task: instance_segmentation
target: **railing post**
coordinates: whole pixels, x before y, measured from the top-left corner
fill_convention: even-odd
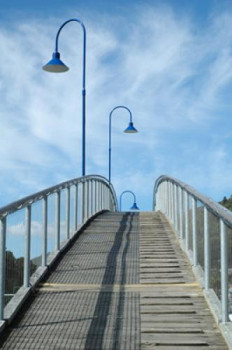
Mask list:
[[[56,237],[55,246],[55,250],[59,250],[60,248],[60,193],[59,189],[56,193]]]
[[[47,197],[46,195],[43,199],[43,242],[42,259],[42,265],[44,268],[47,264],[47,223],[48,211],[47,207],[48,207],[47,201]]]
[[[174,184],[174,193],[175,209],[175,218],[174,225],[176,233],[178,233],[178,198],[177,194],[178,186]]]
[[[166,200],[165,202],[166,194],[166,184],[167,183],[163,182],[163,193],[162,198],[163,196],[162,200],[163,204],[163,210],[162,210],[165,215],[166,215]]]
[[[171,182],[167,181],[167,215],[169,220],[171,219],[170,204],[170,183]]]
[[[172,187],[172,195],[171,193],[172,199],[172,223],[175,228],[175,193],[174,189],[174,185],[173,181],[171,185]]]
[[[89,193],[90,193],[89,189],[90,185],[90,181],[88,180],[86,184],[87,186],[86,202],[86,209],[87,215],[87,219],[89,218],[90,208],[90,201],[89,196],[90,198]]]
[[[75,186],[74,204],[74,231],[77,231],[78,221],[78,183],[76,183]]]
[[[100,201],[100,180],[97,184],[97,210],[100,211],[101,210]]]
[[[70,237],[70,187],[67,187],[66,200],[66,234],[68,240]]]
[[[30,256],[31,238],[31,205],[30,205],[26,207],[26,223],[25,242],[25,247],[24,266],[24,287],[28,288],[29,287],[30,271]]]
[[[197,266],[198,260],[198,253],[197,236],[197,220],[196,216],[197,208],[197,201],[193,196],[192,201],[192,229],[193,247],[193,266]]]
[[[5,217],[1,219],[0,224],[0,235],[1,233],[0,242],[0,321],[3,320],[4,316],[4,304],[5,284],[5,278],[6,258],[6,217]]]
[[[91,180],[91,217],[94,213],[94,204],[95,200],[94,195],[95,194],[94,187],[94,180]]]
[[[103,202],[102,187],[102,182],[100,182],[100,189],[99,187],[100,193],[100,207],[102,211],[103,208]]]
[[[98,187],[96,179],[95,182],[95,204],[94,209],[95,207],[95,212],[96,214],[98,210],[97,207],[98,200],[97,195],[97,189]]]
[[[83,181],[82,184],[82,221],[81,223],[83,224],[85,220],[86,214],[86,181]]]
[[[155,207],[156,211],[159,211],[159,198],[160,184],[157,189],[157,191],[155,195],[156,195],[155,200]]]
[[[185,246],[187,252],[189,249],[189,195],[187,191],[183,192],[185,193]]]
[[[180,230],[179,235],[180,239],[183,240],[183,191],[181,187],[179,187],[179,226]]]
[[[222,219],[220,219],[220,235],[221,255],[221,295],[222,315],[222,323],[224,323],[228,322],[228,242],[227,231],[226,226]]]
[[[208,210],[205,206],[204,208],[204,282],[205,290],[209,290],[210,286],[210,247],[209,228],[209,215]]]

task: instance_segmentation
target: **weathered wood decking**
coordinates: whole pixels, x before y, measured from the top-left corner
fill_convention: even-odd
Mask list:
[[[194,277],[186,257],[180,248],[170,227],[159,213],[107,213],[96,218],[85,230],[58,264],[54,270],[29,301],[16,321],[8,329],[3,336],[0,344],[2,349],[23,350],[31,349],[60,350],[108,350],[191,349],[228,349],[211,315],[200,288]]]

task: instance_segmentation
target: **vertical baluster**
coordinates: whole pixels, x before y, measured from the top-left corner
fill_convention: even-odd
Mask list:
[[[170,222],[170,204],[169,200],[170,198],[170,194],[169,181],[167,181],[167,216]]]
[[[60,248],[60,190],[58,190],[56,194],[56,237],[55,246],[55,250],[59,250]]]
[[[0,222],[0,236],[1,234],[0,241],[0,321],[3,320],[4,316],[4,304],[5,284],[5,278],[6,258],[6,218],[2,218]]]
[[[185,246],[187,252],[189,249],[189,195],[187,191],[185,191]]]
[[[94,213],[94,180],[91,180],[91,217]]]
[[[102,210],[103,209],[103,205],[102,190],[102,182],[99,183],[100,198],[100,209]]]
[[[47,197],[46,195],[43,199],[43,241],[42,258],[42,265],[44,268],[47,264],[47,229],[48,215],[48,211],[47,207],[48,207],[47,201]]]
[[[174,198],[175,204],[175,225],[174,225],[176,233],[178,233],[178,186],[174,184],[174,196],[175,200]]]
[[[198,260],[198,252],[197,235],[197,213],[196,215],[197,209],[197,201],[193,196],[192,201],[192,228],[193,246],[193,265],[196,266],[197,266]]]
[[[82,220],[81,224],[83,224],[85,222],[86,214],[86,209],[85,211],[86,207],[86,181],[83,181],[82,184]]]
[[[70,187],[67,187],[66,200],[66,236],[68,240],[70,237]]]
[[[204,209],[204,281],[205,289],[208,290],[209,290],[210,286],[210,247],[209,228],[209,219],[208,210],[205,206]]]
[[[30,271],[30,256],[31,238],[31,205],[28,205],[26,208],[26,223],[25,242],[25,247],[24,266],[24,287],[28,288],[29,287]]]
[[[174,183],[171,184],[172,188],[172,223],[175,228],[175,194],[174,187]]]
[[[78,221],[78,208],[79,210],[78,205],[78,183],[76,183],[75,186],[74,204],[74,229],[75,233],[77,231]]]
[[[183,191],[181,187],[179,187],[179,226],[180,230],[179,235],[180,239],[183,240],[183,235],[184,237],[183,232]]]
[[[221,256],[221,297],[222,317],[222,323],[224,323],[228,322],[228,236],[227,229],[225,224],[221,218],[220,220],[220,236]]]
[[[97,213],[98,209],[98,202],[97,189],[98,189],[97,185],[97,181],[95,181],[95,208],[94,206],[95,210],[95,213]]]
[[[165,181],[165,213],[168,218],[168,183],[169,182]]]
[[[89,189],[90,185],[90,181],[88,180],[86,184],[87,186],[86,202],[86,206],[87,220],[89,217],[90,210],[90,206],[89,193],[90,193]]]

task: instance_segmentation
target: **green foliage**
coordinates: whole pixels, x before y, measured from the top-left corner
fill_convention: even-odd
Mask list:
[[[232,211],[232,196],[231,194],[230,198],[227,199],[225,195],[223,199],[223,200],[218,203],[220,204],[228,209]]]
[[[16,258],[11,251],[6,251],[6,265],[5,276],[6,274],[5,283],[5,293],[15,294],[18,289],[23,285],[24,262],[24,258],[20,257],[21,258]],[[31,260],[31,264],[30,268],[31,274],[36,270],[36,266]]]

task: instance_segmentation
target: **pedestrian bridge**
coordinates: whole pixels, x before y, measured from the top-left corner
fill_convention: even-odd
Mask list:
[[[154,187],[154,212],[118,212],[115,190],[104,177],[96,176],[84,176],[58,185],[18,201],[0,209],[1,229],[0,256],[1,265],[0,292],[0,349],[65,349],[92,350],[207,349],[232,349],[232,329],[230,320],[232,277],[232,213],[205,197],[189,186],[176,179],[166,176],[158,178]]]

